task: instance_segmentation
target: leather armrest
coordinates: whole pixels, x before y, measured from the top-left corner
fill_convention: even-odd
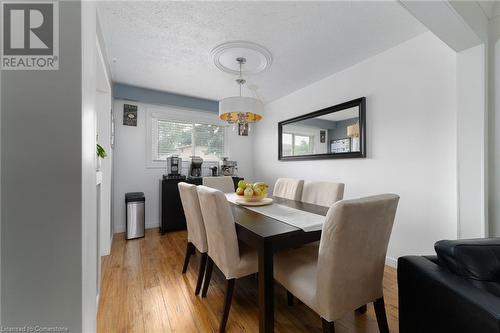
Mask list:
[[[474,286],[465,279],[450,272],[426,258],[417,256],[399,257],[398,264],[399,309],[400,333],[435,332],[461,332],[466,333],[485,332],[500,332],[500,298]]]
[[[427,256],[422,256],[425,258],[429,260],[437,265],[440,265],[439,260],[437,255],[425,255]]]
[[[452,240],[442,240],[435,243],[435,248],[440,264],[455,274],[471,279],[488,282],[495,284],[500,283],[500,238],[482,238],[484,239]]]

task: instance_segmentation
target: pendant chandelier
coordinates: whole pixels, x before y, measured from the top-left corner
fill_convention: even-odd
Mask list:
[[[237,75],[236,82],[239,87],[239,96],[225,98],[219,101],[219,118],[224,121],[237,127],[241,135],[248,135],[249,124],[259,121],[263,118],[264,105],[258,98],[243,96],[244,88],[246,81],[243,74],[255,74],[268,70],[272,62],[272,55],[266,48],[258,44],[247,41],[231,41],[219,45],[212,50],[211,55],[215,66],[222,71],[230,74]]]
[[[243,57],[239,57],[234,60],[239,64],[239,77],[235,80],[239,87],[239,96],[224,98],[219,103],[219,118],[231,124],[245,125],[251,123],[256,122],[261,120],[264,107],[262,102],[258,99],[250,97],[242,97],[242,89],[246,82],[242,75],[242,66],[246,63],[246,59]]]

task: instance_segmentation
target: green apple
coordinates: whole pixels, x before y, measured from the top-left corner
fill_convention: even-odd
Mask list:
[[[244,190],[247,186],[247,185],[246,181],[242,180],[241,179],[238,183],[238,188],[242,188]]]
[[[261,196],[262,194],[262,192],[260,188],[258,187],[256,188],[254,188],[253,191],[254,195],[257,196]]]
[[[244,190],[244,195],[245,197],[249,197],[253,196],[254,192],[252,188],[248,187]]]
[[[240,187],[238,187],[236,191],[236,194],[242,196],[244,195],[244,189]]]

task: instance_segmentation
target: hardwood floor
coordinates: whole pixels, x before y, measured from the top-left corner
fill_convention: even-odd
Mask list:
[[[224,277],[215,268],[207,298],[203,299],[194,295],[200,254],[192,256],[187,273],[181,274],[186,244],[186,231],[170,233],[161,236],[156,229],[146,230],[146,237],[141,239],[126,241],[123,234],[115,235],[110,256],[103,257],[101,290],[97,324],[99,333],[124,332],[217,332],[224,301]],[[231,332],[258,332],[257,280],[253,276],[236,281],[235,291],[226,331]],[[295,303],[293,307],[288,307],[286,291],[276,284],[275,293],[275,332],[322,332],[321,319],[304,305]],[[373,305],[369,304],[367,314],[350,313],[336,323],[336,332],[378,332]],[[384,281],[384,294],[388,320],[391,332],[398,332],[397,289],[396,270],[386,266]]]

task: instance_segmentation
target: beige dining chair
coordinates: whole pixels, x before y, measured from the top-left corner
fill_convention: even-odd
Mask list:
[[[201,253],[198,276],[197,282],[195,290],[195,295],[199,294],[201,288],[206,265],[208,256],[208,248],[205,228],[202,216],[197,192],[196,185],[180,182],[178,185],[180,197],[185,215],[188,234],[187,239],[187,245],[184,263],[182,271],[183,275],[186,272],[188,267],[190,256],[194,254],[196,249]]]
[[[230,206],[224,194],[218,190],[204,186],[197,186],[198,194],[203,218],[207,234],[208,250],[208,259],[202,293],[202,297],[206,297],[210,281],[214,263],[221,270],[227,281],[227,286],[223,313],[220,324],[219,332],[224,332],[228,317],[235,283],[235,279],[253,274],[258,271],[258,259],[257,252],[238,244],[235,224]]]
[[[228,176],[222,176],[218,177],[203,177],[203,185],[209,187],[214,188],[221,191],[225,193],[231,193],[235,191],[234,183],[232,177]]]
[[[330,207],[336,202],[343,199],[345,185],[342,183],[338,183],[323,181],[305,181],[303,187],[301,201],[304,202],[327,207]],[[293,305],[293,295],[287,292],[288,305]],[[307,244],[304,246],[319,246],[319,241]]]
[[[334,322],[350,311],[362,308],[373,301],[380,332],[389,333],[383,295],[383,278],[387,248],[399,199],[396,194],[384,194],[359,199],[338,201],[329,209],[323,228],[319,247],[302,247],[275,254],[274,275],[276,280],[305,304],[321,316],[324,332],[335,332]]]
[[[330,207],[336,202],[343,199],[344,191],[344,184],[324,181],[305,181],[303,186],[301,200],[303,202],[319,205],[327,207]]]
[[[301,199],[301,195],[304,182],[303,180],[294,179],[288,178],[278,178],[274,186],[273,192],[273,196],[279,197],[287,199],[299,201]]]

